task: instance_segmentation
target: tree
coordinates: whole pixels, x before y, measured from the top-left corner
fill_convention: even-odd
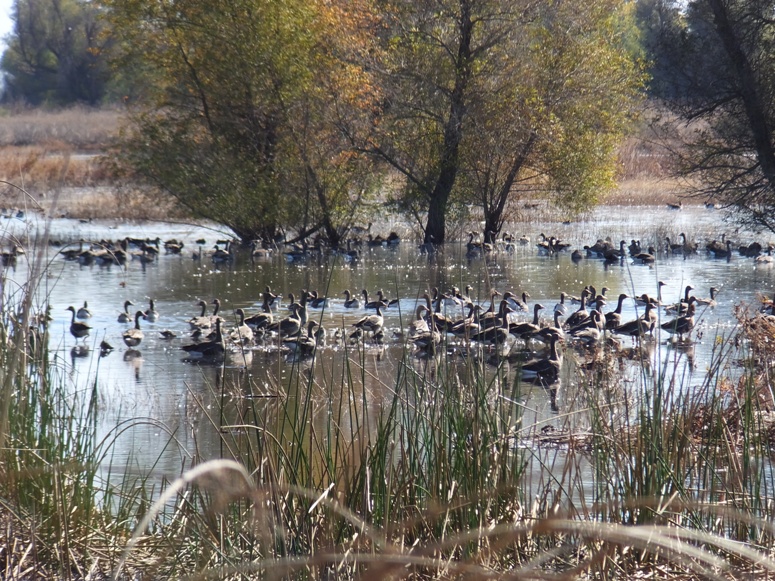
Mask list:
[[[332,244],[336,244],[353,219],[353,208],[373,183],[371,164],[365,156],[352,154],[341,123],[356,124],[369,117],[371,93],[366,73],[348,61],[348,53],[360,50],[361,28],[368,25],[368,12],[361,16],[356,2],[347,10],[333,2],[238,0],[225,4],[214,1],[185,0],[171,4],[149,0],[116,0],[109,3],[113,27],[127,51],[122,58],[133,60],[142,53],[154,79],[142,102],[134,109],[133,126],[124,143],[124,162],[161,190],[168,192],[195,215],[224,223],[244,240],[273,236],[293,226],[300,240],[321,229]]]
[[[81,0],[15,0],[12,13],[14,26],[8,46],[2,57],[0,66],[6,74],[6,92],[8,98],[24,100],[36,106],[44,103],[67,104],[79,102],[94,105],[100,103],[106,95],[110,75],[106,59],[113,41],[105,32],[105,21],[97,3]]]
[[[589,3],[571,0],[550,3],[496,0],[453,0],[409,2],[384,0],[379,5],[386,20],[381,67],[385,99],[380,130],[370,149],[403,175],[406,185],[400,197],[400,205],[420,220],[425,216],[425,242],[445,241],[445,217],[451,200],[473,200],[484,209],[489,237],[501,228],[506,203],[520,183],[555,189],[564,204],[574,209],[593,199],[596,189],[610,181],[615,140],[621,132],[638,82],[638,70],[622,51],[621,15],[628,3],[614,0]]]
[[[773,133],[775,125],[775,16],[771,3],[746,0],[696,0],[688,4],[682,32],[689,57],[683,60],[679,72],[691,89],[668,103],[692,128],[683,149],[679,150],[681,175],[693,178],[694,194],[708,198],[713,197],[737,211],[740,220],[747,225],[775,230],[775,149]]]

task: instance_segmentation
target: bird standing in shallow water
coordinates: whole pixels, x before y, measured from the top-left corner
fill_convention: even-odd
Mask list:
[[[73,306],[69,306],[66,310],[71,311],[72,317],[70,327],[70,332],[77,340],[89,336],[91,328],[90,326],[84,323],[76,321],[76,310]]]
[[[92,317],[92,314],[88,307],[87,301],[84,301],[83,307],[79,308],[75,316],[79,319],[87,319]]]

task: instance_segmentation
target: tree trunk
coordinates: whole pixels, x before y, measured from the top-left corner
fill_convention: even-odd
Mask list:
[[[456,59],[456,76],[454,89],[451,93],[449,115],[445,127],[440,163],[440,171],[434,187],[429,196],[428,218],[426,224],[424,242],[438,244],[445,242],[445,222],[448,203],[456,178],[459,167],[459,149],[463,134],[463,121],[466,111],[465,100],[467,87],[472,73],[470,65],[473,24],[471,17],[469,0],[460,0],[461,13],[459,25],[460,31],[460,42]]]

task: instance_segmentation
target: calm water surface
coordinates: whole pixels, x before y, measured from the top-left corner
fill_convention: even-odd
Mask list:
[[[584,286],[607,287],[612,309],[619,294],[656,294],[658,280],[664,281],[663,300],[676,301],[690,283],[698,296],[708,296],[711,285],[721,289],[715,309],[698,309],[700,338],[688,349],[674,349],[663,339],[651,355],[654,365],[667,361],[698,386],[709,363],[716,336],[729,336],[734,330],[733,307],[740,304],[756,304],[759,293],[771,296],[775,287],[775,268],[756,268],[752,259],[735,256],[729,261],[710,258],[703,252],[691,257],[661,255],[655,267],[632,265],[630,260],[608,267],[595,258],[573,264],[568,253],[550,257],[539,255],[534,243],[540,231],[581,247],[609,235],[614,240],[641,239],[644,250],[649,244],[664,245],[664,235],[676,240],[680,231],[703,245],[727,232],[736,245],[758,239],[753,233],[735,232],[720,213],[693,206],[677,212],[647,207],[607,207],[574,224],[537,223],[526,231],[521,225],[511,230],[531,237],[532,243],[490,257],[466,260],[464,243],[448,244],[441,256],[421,256],[415,244],[404,242],[396,249],[364,249],[364,259],[355,265],[339,259],[288,264],[282,255],[252,263],[246,251],[229,267],[217,268],[208,260],[191,260],[198,238],[208,239],[207,250],[221,234],[205,228],[178,225],[86,224],[63,219],[52,224],[49,237],[65,241],[119,239],[125,236],[184,240],[186,247],[182,255],[163,255],[154,263],[127,262],[126,267],[85,266],[63,260],[55,248],[48,249],[49,270],[42,290],[52,308],[51,345],[57,367],[71,379],[72,393],[85,395],[95,386],[100,400],[100,436],[116,441],[111,460],[113,468],[175,476],[195,458],[207,459],[223,455],[220,426],[235,418],[219,416],[221,396],[230,401],[229,415],[246,402],[268,418],[280,407],[278,393],[296,398],[294,375],[308,372],[311,362],[291,362],[269,346],[229,354],[224,369],[185,363],[180,346],[190,342],[188,319],[197,314],[196,301],[220,298],[227,321],[234,322],[233,310],[241,306],[250,314],[259,311],[265,285],[285,295],[309,288],[332,297],[326,312],[310,310],[310,316],[323,323],[331,335],[337,327],[347,333],[366,311],[343,308],[342,290],[384,290],[389,298],[400,297],[400,303],[385,313],[388,339],[384,347],[359,348],[329,345],[316,358],[318,419],[324,425],[339,400],[353,395],[338,393],[346,369],[365,380],[364,393],[376,411],[390,398],[404,350],[402,340],[392,335],[412,320],[417,300],[426,289],[474,286],[473,295],[489,305],[488,289],[529,293],[531,309],[535,301],[547,306],[543,316],[549,320],[561,290],[578,296]],[[550,426],[574,407],[572,385],[563,385],[556,395],[540,387],[528,387],[523,401],[528,421]],[[128,326],[116,322],[125,299],[145,310],[152,297],[161,316],[157,323],[140,322],[146,337],[134,352],[127,350],[120,337]],[[77,344],[69,332],[69,305],[80,306],[87,300],[93,313],[88,354],[72,350]],[[34,237],[45,225],[29,221],[4,220],[6,235]],[[29,263],[22,258],[14,271],[9,271],[6,296],[26,281]],[[637,316],[633,301],[625,302],[624,322]],[[101,358],[98,344],[104,339],[117,349]],[[410,366],[427,373],[425,360],[411,357]],[[158,333],[168,328],[179,337],[165,341]]]

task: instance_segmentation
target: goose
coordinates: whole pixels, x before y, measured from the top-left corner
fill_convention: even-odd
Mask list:
[[[586,301],[588,290],[585,288],[582,293],[580,301],[580,306],[578,310],[573,313],[566,319],[565,324],[566,328],[572,328],[589,319],[589,313],[586,308]]]
[[[384,320],[382,313],[382,305],[378,304],[376,307],[376,315],[367,315],[352,325],[363,330],[366,331],[370,331],[374,334],[383,328]]]
[[[621,325],[621,317],[624,300],[628,298],[627,294],[623,293],[619,295],[616,309],[613,311],[605,314],[605,330],[613,330]]]
[[[496,296],[500,295],[500,293],[492,289],[491,294],[492,297],[489,309],[483,314],[479,315],[478,322],[482,330],[489,329],[487,328],[500,326],[506,316],[506,308],[513,312],[513,308],[509,304],[509,300],[505,297],[499,304],[497,314],[494,309],[494,302]]]
[[[639,253],[633,256],[633,259],[641,264],[653,264],[656,260],[656,250],[653,246],[649,246],[648,252],[644,253]]]
[[[589,321],[569,330],[567,335],[576,341],[588,346],[597,343],[600,338],[601,331],[603,326],[601,313],[597,309],[590,311],[590,317]]]
[[[677,203],[667,203],[667,205],[668,209],[673,210],[681,210],[683,206],[682,200]]]
[[[576,249],[572,252],[571,256],[571,260],[575,263],[577,263],[584,259],[582,252],[577,249]]]
[[[133,301],[128,300],[124,302],[124,311],[119,314],[118,319],[118,323],[126,324],[132,321],[132,315],[129,313],[128,308],[130,305],[134,305]]]
[[[321,328],[315,330],[318,325],[317,321],[311,320],[308,324],[306,332],[302,333],[295,337],[284,338],[282,346],[287,349],[293,354],[305,357],[311,356],[314,352],[316,347],[321,346],[322,341],[324,344],[325,331]]]
[[[533,337],[545,342],[549,342],[552,336],[556,336],[560,338],[563,338],[565,334],[559,319],[563,316],[561,312],[555,310],[554,315],[554,325],[552,326],[544,327],[534,333]]]
[[[653,303],[647,302],[643,316],[622,325],[614,329],[614,332],[618,334],[628,335],[632,337],[638,337],[652,331],[655,323],[655,315]]]
[[[550,384],[555,382],[559,377],[561,365],[561,356],[557,348],[557,343],[562,340],[559,336],[552,334],[550,337],[550,353],[548,357],[531,360],[521,367],[521,376],[523,380],[530,381],[537,381],[543,384]]]
[[[308,303],[311,308],[317,309],[321,309],[328,308],[329,305],[327,297],[320,297],[317,291],[310,291],[309,296],[309,301]]]
[[[379,300],[375,301],[369,301],[369,297],[368,292],[365,288],[361,292],[364,298],[363,307],[368,310],[373,310],[379,307],[383,308],[387,308],[388,304],[383,300],[383,294],[381,290],[377,292]]]
[[[251,316],[245,319],[245,324],[255,331],[269,327],[273,321],[273,314],[265,297],[262,307],[262,312]]]
[[[199,329],[210,328],[214,322],[210,317],[206,315],[207,304],[203,299],[197,302],[197,306],[201,307],[201,314],[198,316],[192,318],[188,321],[192,329]]]
[[[77,321],[76,320],[76,310],[72,305],[65,309],[72,312],[72,317],[70,327],[70,333],[77,339],[88,337],[91,329],[90,325]]]
[[[669,237],[665,237],[666,245],[666,249],[668,253],[679,254],[683,252],[683,245],[680,243],[672,243]]]
[[[710,294],[710,298],[698,298],[694,297],[694,301],[699,305],[703,306],[714,307],[717,305],[716,296],[719,290],[715,287],[711,287],[709,290]]]
[[[303,324],[299,313],[303,307],[299,303],[294,303],[292,310],[292,314],[285,318],[275,322],[267,328],[270,330],[277,332],[280,337],[296,336],[301,331]]]
[[[632,239],[630,244],[628,248],[630,255],[634,257],[642,252],[641,248],[641,244],[639,240]]]
[[[621,240],[618,249],[614,248],[608,248],[603,254],[605,261],[610,263],[618,261],[622,259],[626,256],[626,242],[623,240]]]
[[[690,243],[686,236],[683,232],[678,235],[682,240],[682,250],[685,255],[692,254],[697,254],[698,244],[696,243]]]
[[[469,312],[467,317],[457,321],[455,321],[450,329],[450,332],[457,337],[462,337],[468,339],[474,334],[481,330],[478,320],[481,307],[470,302],[467,306]]]
[[[412,339],[413,345],[417,348],[418,352],[422,352],[428,355],[434,355],[437,351],[438,346],[442,343],[443,338],[435,324],[435,322],[432,322],[430,327],[425,331],[420,333]]]
[[[250,326],[247,325],[245,321],[245,313],[243,308],[237,308],[234,313],[238,316],[238,325],[230,332],[230,339],[235,343],[246,345],[253,341],[253,331]]]
[[[143,315],[144,319],[154,324],[159,318],[159,313],[155,309],[155,303],[154,299],[149,299],[149,309],[145,311]]]
[[[273,250],[262,245],[261,241],[257,240],[253,240],[251,243],[251,260],[267,259],[273,257]]]
[[[169,240],[164,242],[165,253],[169,254],[180,254],[185,246],[183,242],[180,242],[175,239]]]
[[[160,331],[160,338],[164,339],[165,340],[169,340],[173,339],[177,337],[176,333],[170,330],[162,330],[164,331]]]
[[[667,284],[662,281],[658,281],[657,294],[657,298],[650,297],[648,294],[644,294],[634,297],[635,303],[641,306],[645,306],[648,302],[656,306],[662,306],[662,287],[667,286]]]
[[[540,304],[536,304],[534,307],[534,314],[532,323],[526,322],[518,324],[509,324],[509,332],[517,337],[527,338],[540,330],[539,319],[539,311],[545,308]]]
[[[595,309],[602,312],[602,310],[606,303],[606,294],[609,289],[603,286],[599,295],[589,294],[595,298],[592,300],[588,301],[588,307]],[[590,287],[590,293],[594,293],[594,287]]]
[[[669,313],[676,312],[680,315],[684,315],[686,311],[690,302],[690,292],[695,289],[692,285],[688,285],[685,287],[683,299],[682,297],[679,302],[665,307],[665,311]]]
[[[527,301],[530,296],[527,292],[522,292],[522,301],[518,298],[512,293],[509,291],[504,294],[504,299],[508,301],[509,306],[516,311],[521,311],[526,312],[530,310],[527,304]]]
[[[731,245],[731,241],[727,239],[725,244],[722,248],[717,246],[709,250],[715,258],[731,258],[732,254]]]
[[[568,314],[568,308],[565,302],[567,296],[565,292],[561,292],[560,297],[560,302],[555,305],[553,311],[561,313],[563,316]]]
[[[192,360],[207,361],[215,361],[223,358],[224,352],[223,340],[221,330],[221,321],[220,318],[215,321],[215,337],[211,340],[182,346],[181,349],[185,351],[188,355],[188,359]]]
[[[263,297],[264,301],[268,304],[270,308],[274,307],[276,308],[279,304],[280,300],[280,295],[274,294],[271,290],[269,286],[266,286],[263,293]]]
[[[212,263],[219,264],[230,263],[233,261],[234,257],[232,253],[232,244],[230,240],[225,241],[225,248],[221,249],[217,244],[214,247],[211,257]]]
[[[755,257],[755,264],[762,266],[768,265],[772,265],[775,259],[772,255],[773,247],[771,243],[767,249],[767,254],[762,255]]]
[[[424,317],[425,314],[428,310],[425,304],[419,304],[416,309],[415,315],[415,319],[409,326],[407,333],[410,338],[414,338],[422,334],[430,331],[428,323]]]
[[[695,303],[694,297],[692,297],[687,310],[686,314],[666,322],[661,325],[661,329],[671,334],[677,334],[679,337],[679,341],[683,341],[683,335],[690,333],[694,327]]]
[[[351,298],[351,292],[347,289],[342,292],[345,297],[344,306],[345,308],[354,309],[359,309],[361,306],[361,302],[356,298]]]
[[[499,324],[488,328],[484,328],[470,337],[471,341],[487,343],[497,345],[501,345],[506,342],[510,333],[507,313],[512,311],[508,304],[508,300],[502,299],[499,310],[500,315],[496,320]]]
[[[87,319],[92,317],[92,313],[88,307],[87,301],[84,301],[84,305],[77,310],[76,317],[79,319]]]
[[[122,336],[124,342],[127,347],[132,348],[137,346],[142,342],[144,335],[143,331],[141,330],[139,321],[144,315],[143,311],[139,310],[135,313],[135,327],[125,330]]]

